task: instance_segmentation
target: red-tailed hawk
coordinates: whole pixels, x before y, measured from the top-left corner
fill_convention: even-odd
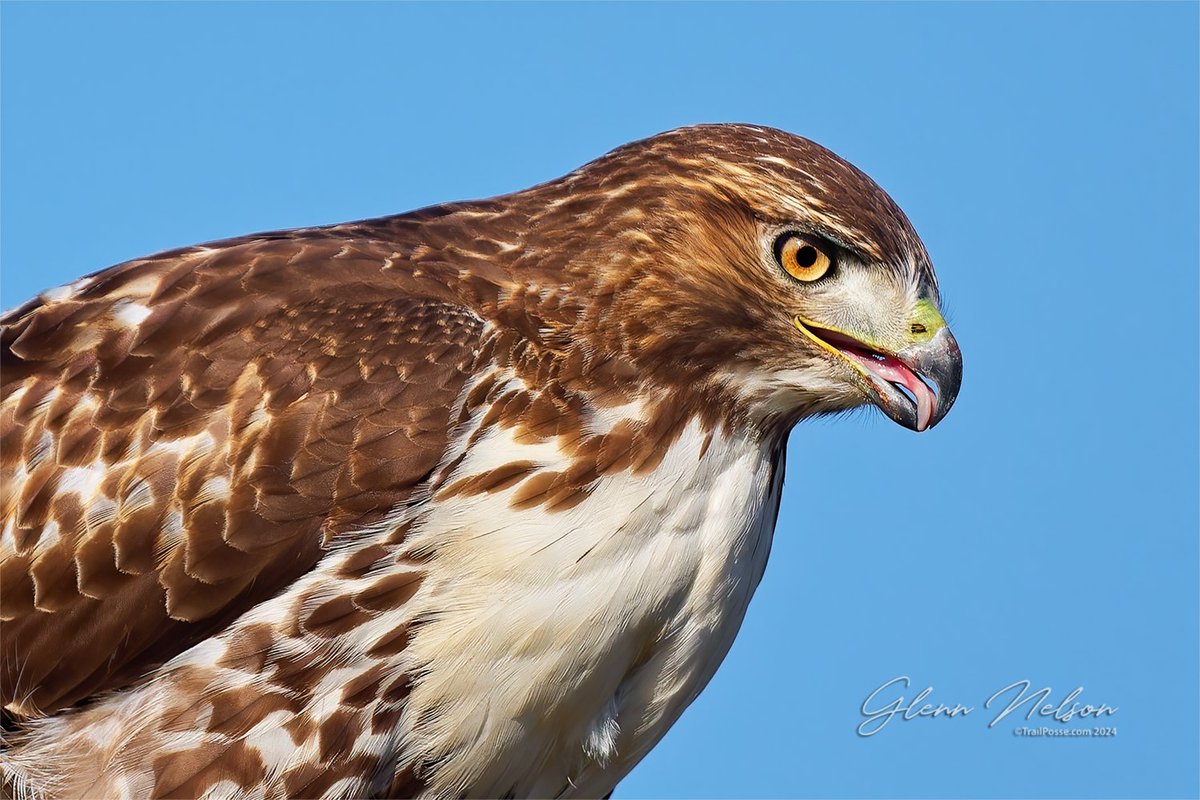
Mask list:
[[[22,797],[593,797],[608,794],[699,694],[729,649],[766,562],[780,496],[786,435],[799,419],[870,403],[916,431],[937,424],[953,403],[961,377],[960,353],[940,314],[936,280],[923,245],[896,204],[863,173],[815,143],[775,130],[739,124],[684,128],[624,146],[560,179],[497,199],[449,204],[364,222],[253,235],[126,262],[46,293],[3,316],[1,687],[8,735],[2,762],[9,792]]]

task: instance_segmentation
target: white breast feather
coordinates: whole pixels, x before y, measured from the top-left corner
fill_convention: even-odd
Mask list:
[[[552,796],[571,783],[580,796],[603,795],[649,750],[713,675],[732,642],[767,560],[777,492],[768,447],[719,429],[706,448],[706,433],[693,421],[671,445],[658,467],[641,476],[623,472],[602,478],[585,501],[565,511],[516,512],[510,506],[512,490],[454,498],[438,506],[411,535],[412,547],[436,549],[433,578],[413,602],[427,601],[432,619],[415,634],[405,657],[430,667],[410,696],[402,749],[435,760],[438,753],[489,753],[489,757],[442,760],[433,794],[477,793]],[[497,429],[475,447],[457,473],[468,475],[524,458],[561,470],[568,463],[561,453],[552,461],[549,445],[517,446],[508,431]],[[544,753],[541,770],[529,770],[529,753]]]

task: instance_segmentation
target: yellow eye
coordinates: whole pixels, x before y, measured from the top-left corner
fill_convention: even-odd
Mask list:
[[[807,238],[795,233],[784,233],[777,239],[774,249],[777,261],[790,275],[799,280],[807,282],[815,281],[828,273],[833,265],[833,261],[822,246]]]

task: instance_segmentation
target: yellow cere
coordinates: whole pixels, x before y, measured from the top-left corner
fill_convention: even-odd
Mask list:
[[[916,305],[910,321],[910,339],[912,343],[923,343],[932,339],[942,328],[946,327],[946,322],[936,307],[928,299],[920,299]]]

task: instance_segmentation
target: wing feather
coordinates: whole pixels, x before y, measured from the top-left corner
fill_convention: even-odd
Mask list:
[[[242,238],[117,265],[0,316],[0,424],[3,533],[0,539],[0,613],[5,629],[0,657],[0,693],[7,711],[21,718],[51,713],[102,691],[118,688],[209,635],[258,602],[276,594],[316,564],[331,536],[367,524],[406,499],[446,450],[450,409],[479,354],[483,322],[452,292],[449,267],[404,268],[396,243],[359,224]]]

